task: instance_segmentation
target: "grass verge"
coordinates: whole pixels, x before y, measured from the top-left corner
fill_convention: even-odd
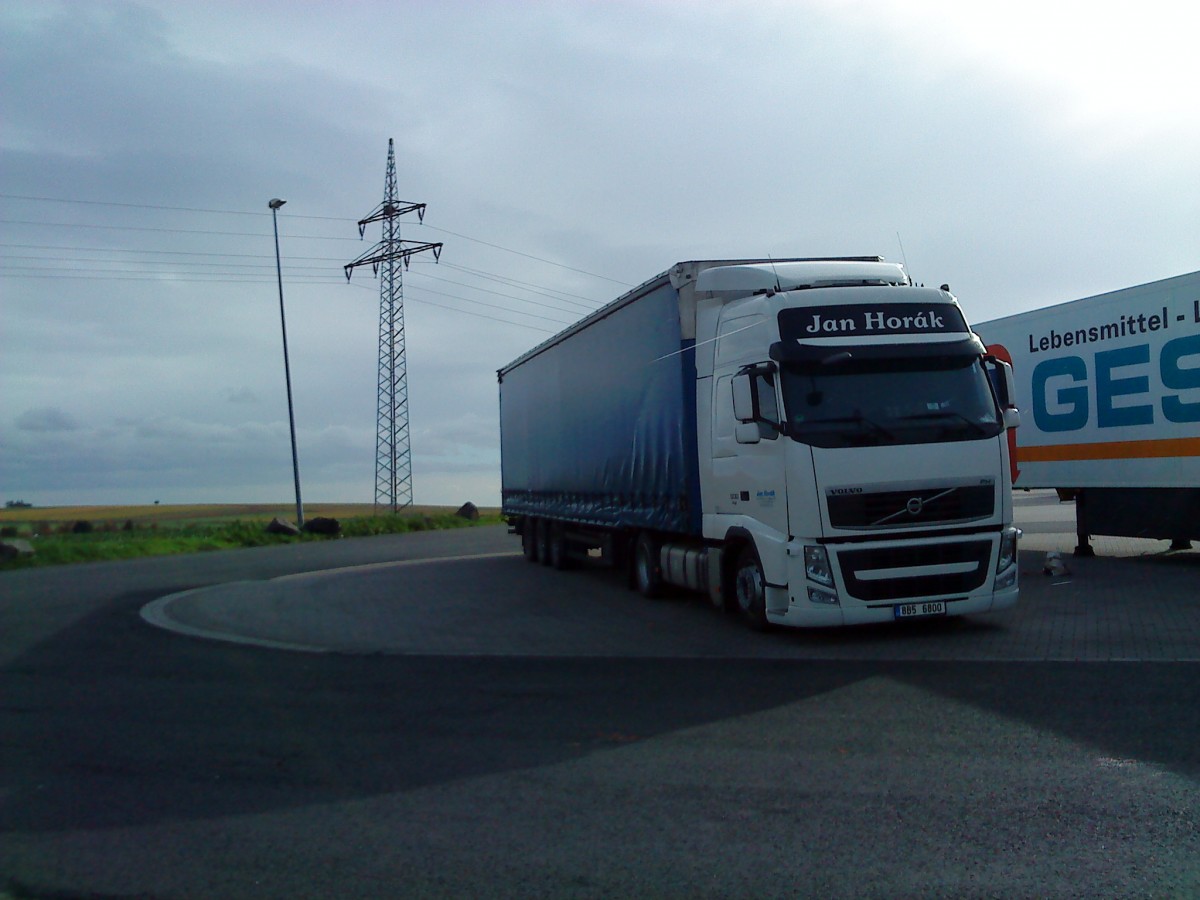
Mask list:
[[[306,533],[299,536],[276,535],[266,531],[266,521],[259,519],[223,521],[217,516],[215,521],[138,521],[129,517],[120,526],[111,520],[96,524],[87,519],[58,523],[46,521],[18,526],[6,522],[5,535],[28,540],[35,550],[33,556],[22,556],[0,562],[0,571],[26,568],[220,550],[335,539]],[[498,524],[503,521],[498,512],[482,511],[481,517],[473,522],[449,512],[422,512],[375,516],[358,516],[341,520],[342,537],[357,537]],[[87,522],[90,530],[75,531],[76,522]]]

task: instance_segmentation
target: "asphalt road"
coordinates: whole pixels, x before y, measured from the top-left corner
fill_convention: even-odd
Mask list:
[[[1081,561],[1067,579],[1044,579],[1032,554],[1025,602],[1010,619],[811,636],[753,635],[687,597],[650,605],[604,572],[557,573],[497,554],[517,549],[503,529],[481,529],[0,574],[0,893],[48,899],[471,896],[571,897],[818,896],[1188,897],[1200,895],[1200,665],[1189,660],[1195,554]],[[427,629],[427,653],[300,653],[200,639],[148,626],[139,616],[145,604],[179,590],[332,568],[430,558],[448,561],[352,570],[318,580],[329,597],[361,590],[361,579],[396,578],[397,596],[428,607],[472,602],[472,615]],[[1026,530],[1047,545],[1072,538],[1060,506],[1026,500]],[[587,646],[577,620],[611,623]],[[573,635],[558,654],[538,650],[557,635]],[[407,640],[421,647],[421,618],[410,616]]]

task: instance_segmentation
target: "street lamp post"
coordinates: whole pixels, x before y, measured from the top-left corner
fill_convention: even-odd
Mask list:
[[[268,206],[272,210],[274,233],[282,335],[286,385],[295,491],[297,527],[303,528],[304,523],[299,471],[293,403],[284,305],[277,219],[277,210],[287,202],[277,198],[269,201]]]

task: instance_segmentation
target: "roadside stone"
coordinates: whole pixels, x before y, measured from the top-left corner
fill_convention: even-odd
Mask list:
[[[306,521],[303,528],[304,532],[329,536],[336,536],[340,534],[341,530],[340,523],[336,518],[326,517],[315,517]]]
[[[299,536],[301,532],[299,528],[291,523],[276,517],[266,526],[266,532],[274,534],[279,534],[293,536]]]
[[[472,521],[477,521],[480,517],[479,511],[475,504],[469,501],[464,504],[456,511],[455,515],[462,518]]]
[[[0,560],[6,561],[20,557],[26,557],[33,556],[35,552],[34,548],[29,541],[22,539],[8,539],[0,542]]]

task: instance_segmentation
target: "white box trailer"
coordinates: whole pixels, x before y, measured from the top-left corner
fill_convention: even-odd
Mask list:
[[[1092,555],[1088,535],[1111,535],[1171,540],[1173,549],[1184,549],[1200,537],[1200,271],[978,324],[975,328],[994,355],[1013,364],[1017,402],[1024,415],[1021,430],[1010,433],[1014,488],[1054,488],[1077,502],[1078,555]]]

